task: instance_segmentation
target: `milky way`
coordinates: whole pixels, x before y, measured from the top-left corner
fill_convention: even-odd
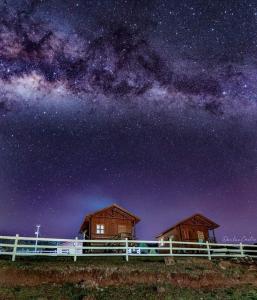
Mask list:
[[[228,58],[224,61],[224,57],[210,59],[208,67],[205,61],[199,62],[195,61],[193,57],[189,58],[170,59],[154,48],[138,27],[134,27],[117,21],[101,25],[99,30],[93,34],[93,38],[88,39],[79,32],[65,33],[58,30],[38,17],[34,16],[36,12],[44,9],[44,2],[40,4],[34,1],[19,8],[2,4],[0,40],[1,44],[0,52],[1,62],[0,67],[1,88],[4,96],[1,102],[1,111],[9,111],[18,97],[26,101],[32,101],[37,97],[42,97],[40,91],[47,90],[47,96],[50,91],[61,89],[68,95],[60,95],[69,101],[70,93],[85,101],[101,97],[137,102],[145,96],[147,102],[151,98],[165,105],[165,110],[169,104],[172,109],[177,105],[195,106],[206,111],[211,114],[220,115],[227,112],[234,114],[255,109],[256,95],[256,90],[254,82],[256,75],[256,69],[246,61],[247,57],[238,62]],[[187,70],[183,70],[183,65],[188,65]]]
[[[28,234],[35,223],[41,222],[46,235],[74,235],[84,213],[115,201],[134,211],[144,220],[138,230],[141,236],[152,236],[176,221],[192,213],[202,211],[222,225],[220,237],[224,234],[257,234],[254,228],[257,210],[255,192],[255,184],[257,173],[257,106],[257,4],[253,1],[218,3],[210,1],[114,1],[17,1],[1,1],[0,24],[0,179],[1,191],[0,207],[3,214],[0,223],[0,231],[17,233],[18,228]],[[158,206],[157,226],[151,225],[151,213]],[[17,224],[9,223],[10,216],[17,218]],[[32,220],[28,225],[24,221],[30,214]]]

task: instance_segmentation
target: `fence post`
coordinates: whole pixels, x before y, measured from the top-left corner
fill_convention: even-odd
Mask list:
[[[16,261],[15,260],[17,249],[18,242],[19,236],[19,234],[16,234],[16,238],[15,239],[13,248],[12,261]]]
[[[210,242],[206,241],[206,245],[208,254],[208,259],[211,260],[211,256],[209,243]]]
[[[128,261],[129,260],[128,255],[128,238],[125,239],[126,251],[126,261]]]
[[[241,256],[244,256],[243,245],[240,241],[240,250]]]
[[[173,255],[172,242],[172,237],[169,238],[170,246],[170,255]]]
[[[78,237],[75,238],[74,251],[74,262],[78,261],[77,260],[77,243]]]

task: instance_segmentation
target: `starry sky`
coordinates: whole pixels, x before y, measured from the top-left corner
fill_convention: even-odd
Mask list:
[[[251,237],[257,241],[257,43],[257,4],[256,0],[226,1],[200,0],[101,0],[40,0],[0,0],[0,233],[8,234],[34,235],[35,225],[40,223],[42,236],[75,237],[85,214],[109,205],[115,202],[142,218],[137,227],[137,237],[150,239],[174,223],[197,212],[202,213],[220,225],[217,234],[219,242],[226,237]]]

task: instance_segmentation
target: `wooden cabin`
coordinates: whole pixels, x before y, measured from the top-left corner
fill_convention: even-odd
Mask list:
[[[134,239],[135,237],[135,226],[140,220],[139,218],[130,212],[116,204],[112,204],[112,205],[95,212],[91,214],[86,215],[80,229],[80,233],[82,233],[85,239],[121,239],[125,238]]]
[[[158,240],[163,241],[169,240],[171,238],[175,241],[199,242],[203,242],[207,241],[212,242],[216,242],[216,239],[214,230],[220,226],[214,222],[201,214],[197,213],[179,222],[161,233],[157,237]]]

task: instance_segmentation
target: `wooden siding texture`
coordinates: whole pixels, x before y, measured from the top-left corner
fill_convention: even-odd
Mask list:
[[[133,235],[135,219],[131,216],[120,210],[116,207],[111,207],[92,216],[90,223],[90,239],[104,239],[117,236],[121,234],[125,233],[132,237]],[[104,233],[102,234],[97,233],[97,225],[104,225]]]

